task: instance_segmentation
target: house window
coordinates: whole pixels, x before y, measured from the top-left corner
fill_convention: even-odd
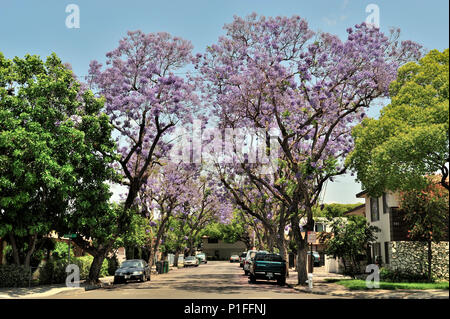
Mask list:
[[[320,224],[315,224],[315,231],[318,232],[323,232],[324,230],[324,225],[319,223]]]
[[[378,198],[372,198],[374,197],[370,198],[371,214],[371,221],[378,221],[379,219],[379,211]]]
[[[385,193],[384,192],[382,196],[383,206],[383,213],[385,214],[389,212],[389,208],[387,204],[387,194]]]
[[[372,247],[373,247],[373,260],[375,263],[379,263],[381,260],[381,243],[377,243],[379,242],[375,243],[374,243]]]
[[[384,242],[385,258],[385,263],[388,264],[390,263],[389,256],[389,242]]]
[[[218,243],[218,239],[216,238],[208,238],[208,243],[211,244],[217,244]]]

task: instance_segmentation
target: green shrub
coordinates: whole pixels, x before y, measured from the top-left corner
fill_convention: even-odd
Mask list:
[[[409,283],[416,282],[427,282],[428,280],[426,272],[421,274],[399,270],[394,270],[387,268],[381,268],[380,271],[380,279],[381,281],[390,282],[411,282]]]
[[[67,274],[65,270],[67,266],[67,259],[59,259],[51,258],[44,266],[39,273],[39,284],[54,284],[65,283],[66,278],[68,274]],[[80,280],[85,280],[88,278],[91,265],[94,258],[90,255],[79,257],[71,258],[71,263],[75,264],[79,267],[80,271]],[[100,273],[100,277],[108,276],[108,261],[105,259],[103,262]]]
[[[0,287],[28,287],[30,278],[30,269],[24,266],[10,265],[0,265]]]
[[[65,271],[67,264],[67,259],[60,259],[50,258],[39,271],[39,284],[53,284],[64,283],[67,276],[67,274]]]

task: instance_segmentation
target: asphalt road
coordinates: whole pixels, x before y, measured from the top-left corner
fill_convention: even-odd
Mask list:
[[[166,274],[152,275],[152,280],[144,283],[136,282],[114,285],[110,287],[87,291],[83,291],[75,293],[67,292],[49,297],[53,299],[148,299],[271,299],[315,299],[328,297],[315,294],[302,293],[286,286],[282,287],[278,286],[275,281],[259,281],[255,284],[250,284],[247,277],[237,263],[232,263],[221,261],[210,261],[206,264],[202,264],[198,267],[186,268],[173,270]]]

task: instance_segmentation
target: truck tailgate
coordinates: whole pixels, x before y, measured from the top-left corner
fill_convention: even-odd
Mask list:
[[[284,273],[285,267],[285,263],[281,262],[271,261],[255,261],[255,272],[267,272],[280,273]]]

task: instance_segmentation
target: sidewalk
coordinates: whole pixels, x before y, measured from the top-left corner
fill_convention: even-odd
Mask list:
[[[92,289],[92,287],[85,285],[85,281],[80,281],[80,287],[68,287],[64,284],[45,285],[32,287],[10,288],[0,288],[0,299],[27,298],[39,298],[52,296],[60,293],[69,291],[74,292],[81,292],[87,290]],[[100,278],[101,286],[107,286],[112,284],[114,278],[115,277],[111,276]]]
[[[87,286],[84,281],[80,281],[80,287],[68,287],[64,284],[45,285],[32,287],[10,288],[0,288],[0,299],[28,298],[40,298],[52,296],[60,293],[71,292],[83,292],[86,290],[90,290],[111,285],[112,285],[115,276],[108,276],[106,277],[100,278],[101,284],[97,286]],[[152,266],[152,276],[159,276],[156,272],[156,266]],[[179,268],[175,267],[169,266],[169,271],[177,270]]]
[[[326,273],[322,267],[314,269],[313,278],[313,286],[312,290],[307,287],[309,286],[301,286],[297,285],[297,273],[293,270],[289,270],[289,278],[287,278],[287,285],[300,292],[331,296],[329,297],[344,297],[358,299],[449,299],[449,291],[447,290],[434,289],[426,290],[394,290],[376,289],[360,291],[362,290],[351,290],[341,285],[334,283],[327,282],[324,280],[328,278],[335,279],[350,279],[350,277],[339,274],[331,273]]]

